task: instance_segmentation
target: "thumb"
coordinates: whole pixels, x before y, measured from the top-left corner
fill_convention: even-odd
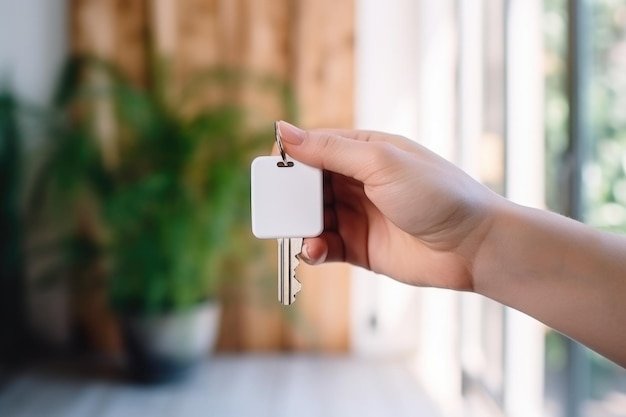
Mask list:
[[[337,173],[356,179],[362,182],[384,165],[391,163],[393,147],[386,142],[365,142],[336,135],[328,132],[310,131],[305,131],[281,120],[278,124],[278,128],[286,153],[293,158],[310,166]]]

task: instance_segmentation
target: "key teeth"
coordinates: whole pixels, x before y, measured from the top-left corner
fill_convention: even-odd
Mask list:
[[[295,273],[294,274],[291,278],[292,280],[292,301],[294,301],[297,294],[301,291],[302,287],[302,285],[300,281],[296,278]]]
[[[293,304],[296,298],[296,294],[301,291],[302,286],[300,281],[296,277],[295,271],[300,263],[299,256],[302,250],[303,238],[278,238],[278,259],[279,267],[278,280],[279,284],[278,289],[278,301],[287,306]]]
[[[292,303],[295,302],[296,296],[300,291],[301,289],[301,283],[295,277],[294,280],[295,281],[292,285],[294,285],[292,295],[292,299],[291,301]],[[297,283],[297,285],[295,285],[293,284]]]
[[[295,302],[296,296],[301,290],[302,289],[302,285],[300,281],[296,278],[295,272],[300,263],[299,254],[299,253],[292,255],[292,257],[293,273],[291,277],[292,283],[292,303]]]

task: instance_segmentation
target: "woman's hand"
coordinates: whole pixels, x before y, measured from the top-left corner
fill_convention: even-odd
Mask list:
[[[474,260],[492,224],[492,209],[503,199],[482,186],[452,164],[421,146],[405,138],[381,133],[345,130],[319,130],[306,132],[284,122],[279,122],[279,129],[286,152],[293,158],[309,165],[323,169],[325,177],[325,230],[320,237],[305,239],[302,256],[306,262],[344,261],[381,273],[410,284],[468,290],[473,289],[473,270]]]
[[[528,314],[621,364],[626,366],[626,305],[623,301],[626,290],[626,237],[599,231],[557,214],[516,205],[488,190],[452,164],[407,139],[382,133],[341,130],[303,131],[281,121],[279,127],[285,149],[290,156],[309,165],[323,169],[325,174],[325,230],[320,237],[305,239],[302,256],[307,262],[346,261],[410,284],[474,291]]]

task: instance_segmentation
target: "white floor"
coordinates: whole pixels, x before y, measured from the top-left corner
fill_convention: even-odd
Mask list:
[[[404,362],[395,360],[370,360],[351,357],[305,356],[276,355],[272,356],[218,356],[211,359],[182,382],[158,387],[135,386],[115,377],[98,378],[81,376],[64,376],[58,372],[29,371],[19,376],[0,392],[0,416],[5,417],[149,417],[160,416],[164,417],[221,416],[253,417],[258,416],[274,417],[289,416],[305,417],[336,416],[389,416],[396,417],[415,416],[440,417],[425,396]]]

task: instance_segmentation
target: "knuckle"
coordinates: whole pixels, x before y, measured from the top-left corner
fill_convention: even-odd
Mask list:
[[[370,163],[375,167],[383,167],[389,165],[393,159],[396,151],[395,147],[389,143],[385,142],[371,142],[371,158]]]
[[[332,148],[332,147],[335,142],[333,136],[329,134],[325,133],[320,133],[322,134],[318,134],[318,136],[315,140],[315,142],[319,147],[323,149],[327,149]],[[309,131],[306,136],[310,135]],[[304,140],[306,141],[308,138]]]
[[[375,143],[371,143],[369,155],[369,160],[361,167],[360,180],[365,183],[371,182],[375,182],[383,178],[392,170],[396,168],[396,160],[398,157],[398,149],[390,143],[382,142],[377,142]]]
[[[318,149],[317,150],[320,154],[322,153],[326,155],[337,155],[340,150],[339,142],[337,140],[333,135],[329,134],[321,134],[312,142],[316,143]],[[307,141],[308,138],[304,140]]]

